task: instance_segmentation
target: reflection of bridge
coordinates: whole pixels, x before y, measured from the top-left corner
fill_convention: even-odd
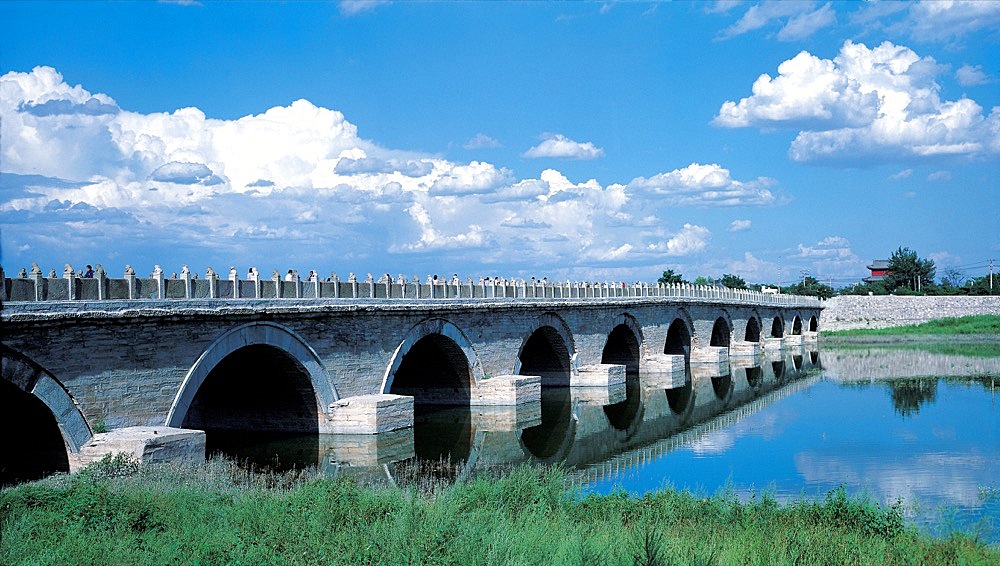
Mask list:
[[[170,439],[189,444],[193,435],[176,429],[357,434],[375,434],[413,427],[418,453],[422,442],[421,424],[441,405],[476,408],[478,424],[505,419],[479,407],[541,405],[541,409],[520,409],[520,413],[538,413],[540,423],[518,435],[532,454],[566,449],[547,446],[551,423],[572,412],[558,407],[564,390],[608,403],[624,389],[630,375],[677,398],[693,382],[684,365],[722,369],[770,351],[793,348],[815,335],[821,303],[813,299],[699,288],[632,286],[455,286],[448,290],[432,288],[426,296],[416,284],[337,284],[336,292],[377,298],[324,298],[328,281],[313,286],[320,298],[301,298],[307,282],[294,282],[296,298],[221,298],[224,281],[210,280],[207,299],[185,298],[203,288],[187,278],[183,296],[163,280],[67,280],[66,291],[74,300],[52,300],[59,280],[42,282],[46,295],[4,303],[0,416],[10,429],[34,431],[5,458],[18,458],[18,448],[34,455],[34,446],[58,446],[64,456],[51,466],[57,470],[131,443],[141,453],[157,449],[173,454]],[[19,298],[24,288],[38,289],[38,278],[4,279],[4,295]],[[155,286],[158,298],[114,299],[117,293]],[[249,287],[257,296],[266,295],[259,280]],[[287,296],[282,285],[271,280],[276,293]],[[80,299],[100,290],[102,300]],[[236,288],[242,297],[246,282],[236,280]],[[93,429],[107,426],[111,432],[95,435]]]
[[[703,438],[707,435],[727,427],[758,412],[770,404],[795,394],[811,386],[820,378],[816,376],[788,381],[793,376],[789,376],[777,381],[766,380],[765,383],[772,388],[756,397],[695,425],[665,437],[650,445],[626,451],[592,466],[588,466],[576,476],[577,481],[585,485],[614,478],[635,468],[643,466],[674,450]],[[755,393],[752,388],[746,388],[742,397]],[[795,370],[789,370],[797,378],[801,373]]]

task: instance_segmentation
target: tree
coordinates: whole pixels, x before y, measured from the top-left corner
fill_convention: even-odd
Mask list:
[[[744,279],[738,276],[730,274],[724,274],[719,281],[722,285],[728,288],[735,289],[744,289],[747,287],[746,283]]]
[[[928,291],[934,289],[935,266],[933,260],[919,258],[916,252],[904,247],[900,247],[892,254],[887,265],[886,288],[893,292],[902,289],[907,289],[915,292]]]
[[[713,278],[709,277],[702,276],[698,276],[693,282],[694,285],[705,286],[710,286],[715,284],[717,282]]]
[[[658,279],[658,283],[665,285],[668,284],[674,284],[685,283],[682,275],[678,273],[674,273],[673,269],[670,269],[663,272],[662,276]]]
[[[809,276],[805,276],[802,282],[785,288],[785,293],[790,294],[797,295],[814,296],[825,299],[829,299],[835,295],[835,290],[828,285],[820,283],[815,277]]]

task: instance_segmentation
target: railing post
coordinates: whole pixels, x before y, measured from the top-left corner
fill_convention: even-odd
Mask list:
[[[160,265],[156,264],[151,278],[156,281],[157,289],[157,298],[161,300],[166,298],[165,287],[165,282],[164,273]]]
[[[208,281],[209,291],[209,298],[214,299],[219,298],[218,285],[218,275],[211,266],[208,266],[206,270],[206,280]]]
[[[76,300],[76,288],[74,279],[75,275],[74,271],[70,264],[66,264],[64,270],[63,277],[66,281],[67,285],[67,296],[69,300]]]
[[[107,277],[106,272],[101,264],[96,264],[95,269],[95,279],[97,280],[98,290],[98,300],[103,300],[107,299],[106,293]],[[2,281],[2,277],[0,277],[0,281]]]
[[[136,285],[136,275],[134,270],[131,266],[127,264],[125,270],[124,276],[128,292],[128,298],[133,301],[136,297],[137,292]]]
[[[248,271],[248,279],[252,282],[254,289],[254,298],[259,300],[262,296],[262,287],[258,271],[256,267],[251,267]]]
[[[35,295],[35,301],[42,301],[44,297],[44,281],[42,272],[37,263],[32,263],[30,277],[34,281]]]
[[[232,299],[240,299],[240,282],[237,270],[234,266],[231,266],[229,272],[229,279],[232,284]]]
[[[192,291],[191,276],[188,264],[183,264],[180,275],[181,280],[184,282],[185,294],[185,299],[192,299]]]

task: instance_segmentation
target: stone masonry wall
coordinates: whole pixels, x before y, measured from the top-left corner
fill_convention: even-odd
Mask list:
[[[880,328],[921,323],[936,319],[981,314],[1000,314],[1000,296],[837,296],[825,302],[820,321],[820,329],[828,331],[861,328]]]

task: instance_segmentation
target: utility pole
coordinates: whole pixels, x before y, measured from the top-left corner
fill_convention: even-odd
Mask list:
[[[989,278],[991,293],[993,289],[993,260],[992,257],[989,261]]]

